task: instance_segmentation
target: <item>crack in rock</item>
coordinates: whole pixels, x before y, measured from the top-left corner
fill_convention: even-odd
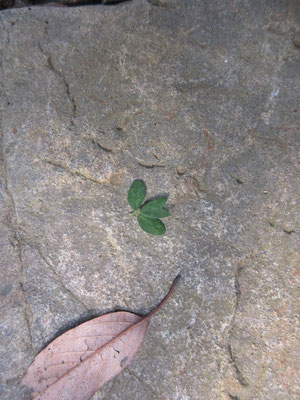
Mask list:
[[[237,357],[233,354],[231,342],[231,339],[233,335],[234,325],[237,313],[240,305],[240,301],[242,293],[241,294],[240,280],[240,276],[243,269],[242,265],[239,263],[237,266],[234,276],[235,299],[235,305],[230,325],[228,340],[228,346],[227,346],[229,357],[230,362],[233,366],[235,371],[236,377],[238,381],[243,387],[247,387],[249,384],[247,380],[244,376],[239,367],[237,361]]]
[[[70,102],[72,110],[72,114],[71,123],[72,127],[76,127],[74,121],[77,116],[77,106],[74,97],[71,95],[70,88],[68,81],[66,79],[65,75],[54,66],[51,55],[47,55],[47,61],[49,69],[55,74],[62,78],[62,80],[65,86],[65,90],[68,98]]]
[[[158,168],[162,168],[166,167],[166,164],[147,163],[147,162],[137,159],[138,164],[143,167],[149,169]]]
[[[24,288],[25,276],[25,267],[23,262],[22,249],[22,244],[19,235],[17,226],[10,224],[11,228],[13,228],[14,232],[13,240],[11,243],[16,252],[17,257],[19,261],[19,269],[18,273],[19,277],[19,285],[22,296],[24,301],[22,307],[25,323],[31,348],[33,349],[32,328],[33,314],[27,296],[26,289]]]
[[[60,284],[63,289],[72,297],[75,303],[77,302],[78,303],[82,305],[88,313],[92,316],[92,314],[90,310],[81,299],[76,296],[69,288],[67,288],[63,281],[62,277],[57,273],[54,267],[50,261],[45,257],[40,248],[36,247],[36,249],[38,253],[41,258],[49,268],[52,273],[54,278],[56,282]],[[32,247],[27,243],[29,247],[33,248]]]
[[[235,289],[236,303],[234,312],[232,320],[232,324],[234,323],[236,315],[237,312],[239,307],[241,296],[240,277],[243,268],[239,263],[238,265],[234,275],[234,283]]]
[[[53,62],[52,56],[49,52],[44,49],[40,41],[38,43],[38,47],[43,56],[46,58],[47,64],[48,69],[54,74],[60,78],[64,85],[65,92],[67,96],[70,103],[71,109],[71,116],[70,120],[71,128],[75,130],[75,120],[77,117],[77,104],[74,97],[71,92],[69,83],[68,82],[64,73],[60,70],[56,68]],[[48,33],[48,25],[46,21],[45,26],[45,36],[47,39]]]
[[[0,140],[0,146],[1,158],[3,169],[4,188],[7,194],[10,203],[9,222],[10,227],[13,232],[13,248],[15,249],[17,257],[19,261],[19,266],[18,271],[20,288],[24,301],[22,309],[23,309],[24,317],[30,343],[31,348],[33,348],[33,344],[32,337],[31,328],[33,317],[32,311],[28,300],[26,291],[24,287],[24,271],[24,266],[22,254],[22,245],[21,240],[19,235],[18,222],[15,200],[11,191],[9,187],[7,169],[7,160],[3,148],[2,118],[1,115]]]
[[[102,144],[96,140],[95,139],[91,139],[91,142],[99,148],[105,152],[111,153],[113,150],[114,149],[110,148],[109,147]]]
[[[295,230],[293,229],[283,229],[283,232],[290,235],[290,234],[295,233]]]
[[[20,271],[21,273],[20,286],[25,302],[25,304],[23,308],[24,316],[28,332],[31,347],[33,350],[33,346],[32,329],[31,329],[33,318],[33,313],[31,309],[30,304],[28,300],[26,291],[24,287],[25,279],[25,269],[23,261],[22,250],[22,246],[20,238],[19,238],[17,232],[15,235],[15,241],[17,249],[18,256],[20,263]]]
[[[239,397],[235,395],[230,395],[232,394],[228,393],[229,399],[232,400],[240,400],[240,398]]]
[[[250,385],[242,373],[237,363],[237,359],[235,355],[233,354],[231,345],[229,343],[228,347],[228,351],[231,363],[233,364],[236,374],[237,379],[241,386],[246,387]]]
[[[105,179],[97,179],[77,170],[73,170],[68,167],[64,164],[60,162],[51,160],[46,158],[43,159],[39,158],[39,160],[47,164],[51,165],[55,167],[60,168],[72,175],[74,175],[97,184],[99,184],[104,185],[109,183],[110,181],[110,177]]]

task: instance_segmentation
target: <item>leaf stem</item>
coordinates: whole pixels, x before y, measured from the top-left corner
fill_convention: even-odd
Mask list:
[[[179,273],[174,280],[168,293],[167,294],[158,306],[145,317],[150,319],[161,307],[163,307],[166,302],[167,302],[169,298],[172,294],[173,293],[176,286],[181,277],[181,276]]]
[[[130,215],[134,215],[138,217],[140,213],[140,209],[136,210],[135,210],[127,214]]]

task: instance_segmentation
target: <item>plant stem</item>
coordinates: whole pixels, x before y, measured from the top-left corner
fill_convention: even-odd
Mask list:
[[[138,216],[140,212],[140,210],[135,210],[127,214],[129,215],[133,215]]]

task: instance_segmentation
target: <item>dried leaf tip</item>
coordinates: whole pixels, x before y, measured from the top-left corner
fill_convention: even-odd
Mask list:
[[[177,284],[178,282],[181,278],[181,274],[178,274],[175,278],[173,282],[172,286]]]
[[[178,274],[173,281],[173,282],[169,291],[166,297],[172,294],[178,282],[181,278],[181,276],[182,275]]]
[[[159,311],[160,308],[164,306],[164,305],[168,300],[173,293],[177,284],[181,277],[181,276],[179,273],[174,280],[168,293],[167,294],[158,306],[151,312],[150,313],[146,318],[149,319],[158,311]]]

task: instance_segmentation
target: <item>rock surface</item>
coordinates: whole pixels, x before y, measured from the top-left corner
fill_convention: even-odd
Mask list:
[[[36,6],[65,7],[80,7],[84,5],[107,5],[107,6],[119,4],[123,2],[130,1],[132,0],[0,0],[0,10],[12,8],[32,7]]]
[[[94,396],[93,400],[297,400],[300,395],[297,379],[299,341],[300,189],[299,151],[300,147],[300,51],[295,42],[300,20],[299,2],[241,0],[236,2],[183,0],[150,1],[137,0],[110,7],[97,6],[72,9],[40,7],[0,12],[0,108],[1,112],[0,205],[1,328],[0,359],[0,398],[24,400],[31,396],[18,384],[36,354],[60,333],[93,316],[117,309],[145,313],[160,301],[179,271],[183,278],[173,298],[151,322],[144,345],[130,366]],[[149,196],[168,192],[171,217],[166,219],[167,233],[162,237],[150,236],[139,229],[127,203],[127,190],[135,178],[145,179]]]

